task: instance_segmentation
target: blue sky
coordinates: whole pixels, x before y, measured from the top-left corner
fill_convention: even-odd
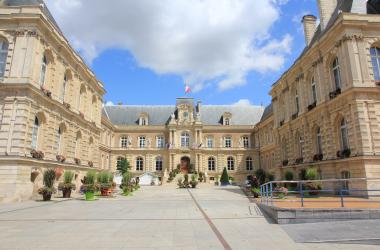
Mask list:
[[[272,46],[274,50],[289,50],[276,56],[274,60],[279,60],[273,68],[263,68],[259,65],[246,67],[240,71],[235,67],[221,66],[214,75],[208,72],[208,65],[216,61],[207,62],[208,50],[202,47],[198,50],[205,51],[198,54],[193,52],[195,57],[200,57],[202,61],[197,61],[181,65],[180,69],[170,61],[166,66],[167,60],[161,60],[166,56],[175,58],[177,54],[181,55],[180,60],[192,60],[191,56],[181,56],[183,47],[175,43],[164,44],[161,53],[160,46],[152,42],[147,43],[145,48],[144,40],[133,39],[134,33],[149,39],[156,37],[148,33],[160,32],[160,27],[155,30],[147,30],[147,34],[138,29],[139,25],[129,25],[125,32],[127,36],[123,37],[115,32],[108,32],[108,27],[112,31],[113,22],[96,29],[96,20],[87,25],[95,25],[88,34],[75,28],[73,22],[68,22],[76,12],[85,7],[83,0],[57,0],[53,2],[48,0],[47,3],[64,32],[76,49],[86,58],[88,63],[97,76],[105,85],[107,93],[103,100],[118,103],[139,105],[144,104],[169,105],[174,103],[176,97],[184,97],[184,81],[188,81],[194,91],[187,96],[202,100],[204,104],[232,104],[247,99],[251,104],[260,105],[266,105],[271,102],[268,94],[270,87],[295,60],[304,48],[304,40],[301,19],[304,14],[317,14],[316,0],[258,0],[271,2],[274,9],[265,16],[254,19],[247,25],[265,26],[265,31],[260,30],[256,33],[263,37],[251,42],[254,49],[268,48],[269,44],[284,41],[285,47]],[[192,17],[199,19],[196,8],[193,13],[187,13],[189,21],[187,25],[198,26],[198,21],[191,22]],[[102,35],[101,30],[106,30],[108,36],[113,37],[109,40],[97,40],[93,37]],[[213,48],[219,43],[223,44],[224,39],[213,41],[202,35],[204,40],[211,43]],[[187,39],[193,39],[184,32],[185,40],[192,47],[192,51],[197,51],[197,47]],[[223,19],[223,9],[220,19],[213,17],[213,23],[210,27],[220,29],[215,22]],[[119,19],[115,13],[114,22],[124,22],[124,13],[121,13]],[[154,8],[147,6],[146,15],[152,15]],[[258,59],[258,63],[271,64],[271,59],[264,60]],[[273,22],[261,19],[277,16],[277,20]],[[150,21],[150,19],[136,19],[137,23]],[[177,59],[173,59],[174,64],[183,63]],[[251,13],[257,15],[267,10],[260,11]],[[136,20],[125,19],[126,24]],[[121,25],[118,32],[123,32],[123,25]],[[98,9],[97,5],[95,0],[93,8]],[[255,61],[255,55],[248,58]],[[206,63],[197,67],[198,62]],[[221,84],[222,80],[226,80],[226,85]],[[235,33],[237,41],[240,33]],[[191,35],[200,33],[191,31]],[[214,33],[213,29],[205,32]],[[159,36],[156,43],[161,43]],[[149,51],[157,58],[152,58]],[[169,32],[168,39],[172,38]],[[215,31],[216,36],[221,35]],[[210,67],[211,71],[216,67]],[[148,27],[153,25],[148,23]]]

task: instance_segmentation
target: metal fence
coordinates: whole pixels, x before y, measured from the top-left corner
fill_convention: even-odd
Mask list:
[[[350,179],[334,179],[316,180],[294,181],[271,181],[260,186],[260,202],[272,206],[299,207],[305,207],[309,205],[320,208],[333,206],[348,207],[361,207],[380,208],[380,178],[352,178]]]

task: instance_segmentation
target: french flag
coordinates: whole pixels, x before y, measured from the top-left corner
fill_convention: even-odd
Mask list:
[[[186,85],[185,88],[185,94],[189,94],[191,91],[191,90],[190,86]]]

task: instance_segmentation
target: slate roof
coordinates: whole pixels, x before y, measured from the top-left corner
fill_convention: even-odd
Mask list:
[[[131,106],[127,105],[125,106],[105,106],[103,109],[103,114],[115,125],[137,125],[139,117],[141,113],[147,113],[149,117],[148,125],[164,125],[169,123],[172,114],[176,112],[176,106]],[[256,125],[260,120],[264,111],[264,107],[258,106],[251,106],[245,107],[229,105],[202,105],[201,110],[201,120],[204,125],[220,125],[222,117],[225,112],[228,112],[232,114],[231,125]]]
[[[57,23],[50,12],[43,0],[2,0],[4,1],[0,1],[0,5],[7,6],[11,6],[9,7],[16,6],[40,6],[41,4],[44,5],[43,11],[46,16],[49,20],[61,34],[62,32]]]
[[[300,55],[295,61],[291,67],[286,71],[284,73],[280,78],[292,69],[292,68],[313,45],[322,38],[325,33],[330,29],[338,18],[340,13],[342,12],[347,13],[351,13],[366,14],[367,12],[367,0],[338,0],[337,2],[337,6],[332,15],[325,29],[323,31],[321,25],[319,24],[313,37],[309,45],[305,47],[301,54]],[[277,84],[279,80],[272,85],[273,86]]]
[[[262,121],[260,122],[264,121],[269,118],[269,117],[273,115],[273,107],[272,102],[271,104],[265,107],[263,114],[260,121]]]

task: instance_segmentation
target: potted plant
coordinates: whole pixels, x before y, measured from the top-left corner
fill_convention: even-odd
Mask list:
[[[63,198],[70,198],[72,190],[76,188],[76,185],[72,183],[73,177],[74,177],[74,173],[71,171],[65,171],[63,175],[63,182],[59,183],[58,188],[59,191],[62,191],[63,195]]]
[[[251,188],[252,195],[253,193],[254,198],[259,198],[261,192],[260,188],[254,187]]]
[[[33,158],[41,160],[44,158],[44,153],[42,151],[38,151],[34,149],[33,148],[30,153],[32,157]]]
[[[265,183],[266,177],[267,174],[266,174],[265,170],[261,169],[257,169],[255,172],[256,177],[258,178],[259,182],[260,185]]]
[[[56,155],[56,158],[58,162],[64,163],[66,159],[66,157],[62,155]]]
[[[214,185],[215,184],[217,186],[219,186],[219,175],[217,175],[215,179]]]
[[[50,201],[51,199],[52,194],[55,193],[54,182],[56,177],[56,173],[54,169],[49,169],[45,171],[43,175],[43,181],[44,187],[40,188],[38,191],[39,194],[43,196],[43,200],[46,201]]]
[[[100,189],[102,197],[103,196],[108,196],[112,187],[113,180],[113,176],[110,172],[104,171],[102,172],[101,172],[97,175],[97,179],[98,185]]]
[[[198,184],[197,177],[194,173],[191,177],[192,180],[191,180],[190,184],[192,188],[196,188],[197,184]]]
[[[130,196],[132,193],[134,189],[133,190],[132,178],[132,174],[128,172],[123,173],[122,182],[120,186],[120,187],[123,191],[123,195],[126,196]]]
[[[74,158],[74,160],[75,164],[80,165],[81,164],[81,160],[78,158]]]
[[[95,200],[94,195],[95,192],[97,188],[96,187],[95,182],[96,172],[94,171],[88,171],[84,179],[82,189],[85,194],[85,198],[87,201],[91,201]]]
[[[314,196],[316,196],[320,194],[320,190],[322,190],[322,186],[321,183],[317,182],[306,182],[304,185],[305,190],[307,195]],[[305,179],[308,180],[313,181],[317,179],[318,174],[316,169],[314,168],[309,168],[308,170],[307,168],[305,175]]]
[[[226,168],[225,167],[222,173],[222,175],[220,179],[220,182],[222,186],[225,186],[230,184],[229,179],[228,173]]]
[[[93,167],[94,165],[95,164],[91,161],[88,161],[88,165],[89,167]]]

